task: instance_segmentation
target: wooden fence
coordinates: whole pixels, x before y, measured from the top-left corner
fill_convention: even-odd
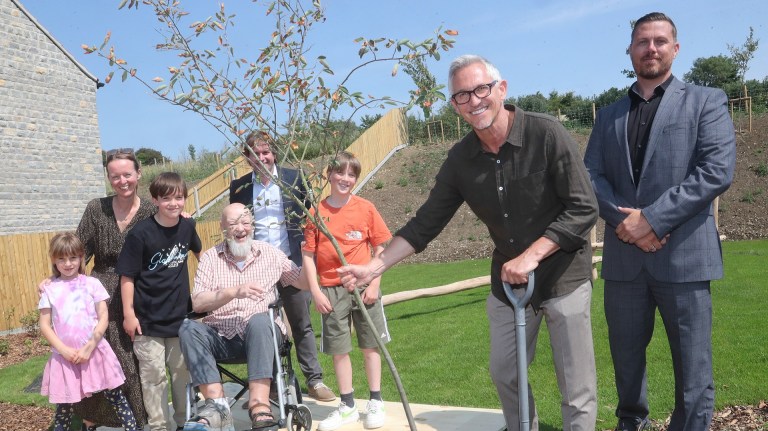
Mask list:
[[[197,184],[188,191],[184,210],[190,214],[194,215],[198,215],[205,206],[219,197],[223,192],[227,191],[232,180],[251,172],[252,170],[246,158],[242,156],[240,156],[228,164],[222,167],[205,179]]]
[[[57,232],[39,233],[0,236],[0,301],[2,312],[0,319],[0,332],[21,327],[20,318],[37,309],[38,299],[37,287],[40,281],[51,275],[51,265],[48,256],[48,248],[50,240]],[[207,249],[221,241],[222,237],[218,221],[210,221],[197,224],[197,231],[203,243],[203,250]],[[188,261],[190,280],[192,282],[197,266],[197,260],[192,256]]]
[[[408,139],[407,122],[403,109],[393,109],[385,115],[366,131],[345,150],[351,152],[361,162],[361,172],[359,180],[364,179],[399,146],[406,144]],[[326,181],[321,197],[327,196],[330,192],[330,188]],[[362,187],[364,181],[358,181],[355,191]]]

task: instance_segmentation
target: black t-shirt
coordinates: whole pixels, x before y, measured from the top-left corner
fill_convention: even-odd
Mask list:
[[[153,216],[138,223],[127,235],[114,272],[134,279],[134,310],[141,326],[143,335],[159,337],[177,337],[179,328],[191,307],[189,279],[187,265],[187,256],[189,252],[200,253],[202,246],[201,241],[195,230],[195,222],[191,219],[180,217],[179,223],[172,227],[165,227],[159,224]]]

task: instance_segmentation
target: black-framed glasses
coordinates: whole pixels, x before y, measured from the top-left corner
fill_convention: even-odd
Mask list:
[[[480,99],[488,97],[491,93],[493,86],[497,84],[498,80],[495,80],[490,83],[484,84],[478,86],[472,90],[468,91],[460,91],[453,94],[451,98],[456,104],[460,105],[465,104],[469,102],[473,93],[476,96]]]

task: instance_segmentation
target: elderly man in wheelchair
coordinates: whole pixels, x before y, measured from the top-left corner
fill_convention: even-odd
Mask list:
[[[270,406],[270,388],[274,374],[276,350],[272,328],[279,328],[281,338],[287,329],[279,318],[272,321],[269,305],[276,300],[275,284],[292,285],[302,289],[307,289],[305,274],[278,249],[264,242],[253,240],[253,228],[251,212],[241,204],[230,204],[222,211],[221,226],[226,240],[201,254],[191,299],[195,313],[207,313],[201,322],[189,319],[184,322],[179,332],[182,349],[191,375],[192,384],[198,387],[206,403],[184,425],[184,431],[234,430],[230,406],[225,396],[217,362],[241,357],[247,364],[249,397],[248,406],[253,430],[270,430],[278,428]]]

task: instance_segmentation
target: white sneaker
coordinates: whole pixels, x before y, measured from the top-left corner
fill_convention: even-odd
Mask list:
[[[365,415],[363,422],[364,429],[373,429],[383,427],[385,420],[385,409],[382,401],[373,399],[368,402],[364,413]]]
[[[354,407],[349,407],[342,401],[337,409],[330,413],[327,418],[319,423],[317,430],[320,431],[333,431],[346,424],[357,422],[359,419],[359,411]]]

